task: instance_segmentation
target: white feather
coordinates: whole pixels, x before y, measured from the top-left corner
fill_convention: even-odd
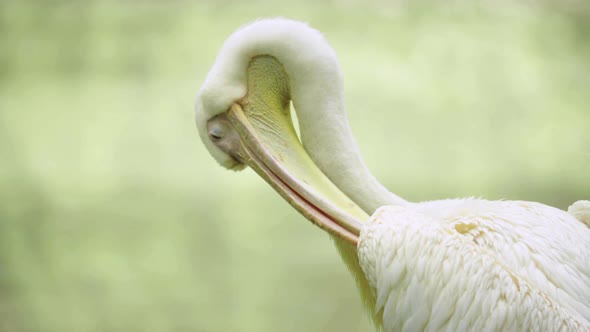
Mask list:
[[[569,213],[576,218],[585,224],[589,227],[590,227],[590,201],[584,200],[580,200],[582,201],[578,201],[571,205],[568,209],[568,213]]]

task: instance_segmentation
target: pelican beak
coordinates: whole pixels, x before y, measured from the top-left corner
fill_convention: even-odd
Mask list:
[[[362,221],[368,218],[367,214],[333,184],[312,161],[299,141],[292,124],[290,115],[275,113],[273,119],[248,116],[239,105],[234,104],[228,114],[228,118],[240,137],[243,145],[244,162],[253,169],[281,195],[290,204],[313,223],[332,234],[356,245],[358,241]]]
[[[207,126],[209,137],[216,146],[231,157],[225,167],[237,169],[247,164],[276,190],[280,195],[310,221],[331,234],[356,246],[363,221],[369,216],[338,188],[314,163],[299,140],[291,118],[289,87],[287,76],[279,62],[271,56],[259,56],[252,60],[248,68],[248,93],[244,98],[231,105],[227,112],[219,114],[208,120]]]
[[[367,214],[333,184],[312,161],[301,144],[294,129],[289,112],[279,111],[259,113],[256,107],[246,107],[246,111],[236,102],[225,115],[239,136],[240,144],[238,150],[233,152],[234,158],[251,167],[288,202],[310,221],[331,234],[355,245],[357,244],[362,221],[368,218]]]

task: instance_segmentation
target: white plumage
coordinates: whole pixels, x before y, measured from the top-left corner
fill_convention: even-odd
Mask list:
[[[562,212],[563,216],[555,218],[556,210],[540,204],[523,202],[449,201],[448,212],[456,211],[446,217],[431,210],[425,214],[406,207],[381,207],[371,218],[361,233],[358,254],[364,272],[377,293],[376,311],[382,315],[384,331],[590,331],[587,312],[589,295],[588,250],[590,246],[588,239],[577,248],[567,249],[558,241],[580,239],[574,232],[580,231],[587,235],[588,230]],[[553,235],[558,228],[560,235]],[[424,205],[426,212],[431,208]]]
[[[416,204],[411,207],[383,207],[376,212],[361,233],[359,245],[359,261],[370,283],[377,293],[377,311],[382,310],[385,331],[421,331],[456,331],[470,329],[476,331],[586,331],[590,330],[590,230],[566,212],[539,203],[516,201],[491,201],[467,199],[436,201]]]
[[[357,254],[359,258],[351,257],[347,245],[337,241],[340,250],[356,278],[369,307],[376,322],[386,331],[526,331],[590,331],[590,201],[578,201],[567,212],[538,203],[515,201],[494,201],[463,199],[414,203],[408,202],[389,192],[372,176],[363,162],[349,127],[345,112],[341,74],[335,53],[319,32],[302,23],[283,19],[259,20],[239,30],[226,41],[196,100],[196,119],[201,138],[211,153],[223,166],[231,168],[237,161],[211,141],[207,131],[207,122],[247,95],[246,71],[250,61],[258,55],[271,55],[282,64],[287,75],[291,99],[299,117],[302,144],[313,161],[336,186],[372,217],[361,229]]]

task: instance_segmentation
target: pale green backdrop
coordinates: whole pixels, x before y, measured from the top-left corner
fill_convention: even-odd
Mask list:
[[[307,21],[323,32],[338,53],[344,73],[349,117],[365,159],[378,178],[398,195],[414,201],[469,196],[540,201],[563,209],[577,199],[590,199],[590,10],[582,1],[561,5],[539,2],[421,2],[412,6],[402,1],[207,2],[181,1],[34,2],[21,0],[0,2],[0,332],[32,331],[371,331],[351,279],[327,236],[301,217],[250,170],[235,174],[218,167],[199,141],[193,121],[193,98],[224,39],[236,28],[256,18],[279,15]]]

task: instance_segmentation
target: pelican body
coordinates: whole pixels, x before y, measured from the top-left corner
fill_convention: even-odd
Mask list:
[[[335,53],[319,32],[300,22],[284,19],[265,19],[243,27],[230,36],[223,46],[196,99],[196,122],[201,139],[213,157],[225,168],[236,170],[249,166],[306,218],[331,235],[340,254],[356,280],[362,299],[378,329],[396,331],[590,331],[590,201],[578,201],[567,212],[538,203],[521,201],[491,201],[475,199],[454,199],[417,203],[409,202],[390,192],[374,178],[363,161],[349,126],[345,111],[341,73]],[[298,115],[301,137],[299,141],[291,119],[291,102]]]

